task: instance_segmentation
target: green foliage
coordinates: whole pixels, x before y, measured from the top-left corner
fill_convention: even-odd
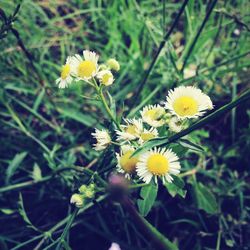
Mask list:
[[[197,205],[198,208],[203,210],[210,214],[214,214],[218,212],[218,204],[214,195],[209,188],[203,185],[202,183],[194,181],[192,184],[193,186],[195,198]]]
[[[158,189],[158,185],[151,184],[141,188],[140,195],[140,197],[143,199],[138,199],[137,202],[139,210],[140,213],[144,216],[146,216],[150,211],[155,202],[157,195]]]
[[[173,180],[174,179],[172,183],[166,183],[165,185],[169,193],[172,197],[175,197],[177,194],[183,198],[185,198],[187,192],[184,188],[185,184],[183,180],[177,176],[173,176]]]
[[[25,157],[26,157],[27,153],[28,152],[24,152],[16,154],[14,158],[13,158],[8,166],[7,170],[6,171],[6,182],[9,183],[10,178],[14,175],[18,167],[20,167],[21,164]]]
[[[109,1],[105,0],[75,1],[22,1],[19,9],[18,1],[2,0],[0,8],[0,144],[0,221],[5,226],[0,227],[0,249],[11,249],[80,249],[99,249],[111,241],[118,242],[123,250],[153,249],[151,241],[126,210],[115,202],[107,202],[109,195],[103,193],[108,179],[116,164],[113,153],[109,150],[99,154],[91,149],[93,142],[91,135],[95,127],[112,127],[100,101],[84,84],[76,83],[64,91],[59,91],[54,83],[60,74],[60,68],[67,56],[89,49],[97,51],[105,61],[112,56],[121,63],[121,71],[115,75],[115,84],[109,88],[109,98],[112,114],[118,122],[122,116],[134,117],[146,105],[164,101],[168,90],[179,85],[194,85],[208,93],[215,105],[215,111],[180,133],[169,137],[169,131],[161,131],[166,136],[148,142],[144,150],[159,145],[170,148],[181,158],[181,174],[171,184],[159,185],[158,195],[156,186],[146,186],[139,190],[141,183],[135,183],[129,196],[135,204],[137,198],[140,212],[150,220],[149,226],[167,246],[184,250],[195,249],[228,249],[249,247],[249,167],[250,133],[248,93],[250,44],[249,27],[249,0],[217,1],[209,17],[205,19],[212,2],[189,0],[183,13],[164,45],[151,70],[147,71],[184,1]],[[69,198],[83,184],[88,185],[93,182],[97,183],[96,197],[82,208],[76,217]],[[145,78],[144,86],[135,98],[135,93]],[[204,25],[197,40],[196,38],[203,21]],[[191,76],[186,73],[193,68],[195,73]],[[135,197],[139,192],[141,197]]]

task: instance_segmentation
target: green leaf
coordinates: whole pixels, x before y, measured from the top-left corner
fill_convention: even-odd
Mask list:
[[[28,226],[36,231],[40,232],[40,230],[35,227],[31,222],[26,213],[23,202],[22,194],[20,192],[19,194],[18,209],[19,213],[25,222],[26,222]]]
[[[197,204],[198,208],[203,210],[210,214],[215,214],[218,210],[218,205],[215,197],[211,191],[205,186],[201,183],[195,181],[195,182],[192,183],[194,190],[195,197]]]
[[[179,195],[183,198],[185,198],[187,190],[183,189],[185,184],[183,180],[179,177],[177,176],[173,176],[174,179],[172,183],[166,183],[165,186],[167,189],[169,193],[172,197],[174,197],[178,194]]]
[[[13,176],[17,169],[19,167],[26,156],[27,154],[27,152],[24,152],[20,153],[15,155],[15,156],[10,163],[6,171],[6,183],[9,183],[10,178]]]
[[[92,127],[97,124],[97,120],[93,118],[93,116],[92,115],[88,115],[81,113],[81,112],[74,109],[66,108],[59,108],[58,111],[63,115],[66,117],[70,118],[83,124],[88,127]]]
[[[159,186],[154,184],[150,184],[146,186],[141,188],[140,195],[142,199],[139,199],[137,202],[139,208],[139,212],[144,216],[146,216],[149,212],[154,204],[155,201],[157,196],[158,187]]]
[[[185,154],[188,150],[187,148],[179,144],[175,143],[173,143],[172,145],[171,143],[171,148],[173,152],[177,154],[179,156],[181,156]]]
[[[10,215],[16,212],[15,210],[7,208],[0,208],[0,211],[5,214],[8,215]]]
[[[38,181],[42,179],[42,175],[41,170],[37,163],[35,163],[33,167],[33,170],[31,175],[33,179],[33,180]]]
[[[191,150],[200,152],[204,152],[204,149],[200,146],[194,143],[189,141],[190,140],[184,139],[179,139],[180,146],[181,144],[182,146]]]

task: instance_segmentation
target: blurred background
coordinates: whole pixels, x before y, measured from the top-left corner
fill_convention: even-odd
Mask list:
[[[116,164],[114,156],[109,152],[104,156],[92,150],[93,141],[91,134],[96,126],[101,127],[107,125],[102,105],[92,97],[92,90],[85,84],[77,83],[64,90],[59,90],[55,83],[67,56],[81,53],[85,49],[95,50],[100,56],[102,63],[114,56],[121,65],[121,71],[115,75],[116,80],[109,90],[116,104],[119,113],[134,115],[145,105],[164,102],[168,90],[178,85],[196,85],[211,97],[216,109],[228,103],[249,88],[250,20],[250,5],[248,0],[216,1],[190,0],[165,45],[147,81],[135,102],[133,98],[160,44],[172,25],[184,1],[118,0],[22,1],[0,0],[0,144],[0,249],[56,249],[48,246],[61,235],[72,209],[69,203],[70,196],[88,177],[69,170],[53,176],[58,168],[72,166],[88,166],[95,170],[100,165],[104,166],[100,173],[104,179]],[[203,147],[204,152],[188,150],[182,158],[183,177],[186,183],[186,198],[177,195],[173,197],[161,186],[156,202],[147,219],[172,241],[176,241],[181,249],[250,249],[249,236],[250,197],[249,186],[249,155],[250,149],[249,102],[238,107],[189,135],[192,140]],[[61,249],[83,250],[108,249],[113,241],[119,243],[122,250],[153,249],[147,238],[143,235],[120,205],[109,199],[104,201],[94,200],[94,205],[77,217]],[[210,16],[206,18],[207,11],[215,4]],[[202,197],[204,193],[211,198],[209,202]],[[139,197],[135,190],[132,197]]]

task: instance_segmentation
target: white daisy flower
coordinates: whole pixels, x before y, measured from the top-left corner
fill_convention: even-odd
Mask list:
[[[106,86],[107,86],[111,85],[114,81],[114,79],[113,75],[110,70],[104,70],[100,71],[97,75],[98,80],[99,78],[100,83]]]
[[[182,121],[176,117],[172,117],[169,121],[168,125],[169,127],[169,129],[170,131],[178,133],[179,132],[182,130],[183,130]]]
[[[147,141],[154,138],[158,137],[158,133],[157,129],[152,127],[153,128],[148,129],[150,130],[144,128],[141,134],[140,133],[139,143],[142,144]]]
[[[101,151],[105,149],[111,142],[111,138],[108,131],[103,129],[101,130],[95,129],[95,133],[92,133],[92,136],[96,138],[97,142],[97,143],[93,145],[95,150],[97,151]]]
[[[131,174],[135,173],[136,167],[136,165],[138,161],[138,157],[131,157],[131,156],[135,150],[132,146],[128,145],[124,145],[121,148],[121,150],[120,154],[116,153],[117,163],[117,172],[125,174],[126,179],[127,178],[130,179],[131,175]]]
[[[76,54],[73,58],[72,63],[73,73],[77,78],[77,80],[87,80],[93,77],[97,74],[98,70],[98,62],[99,56],[94,52],[88,50],[84,50],[83,53],[83,59],[80,55]]]
[[[124,140],[125,141],[135,140],[135,139],[140,137],[141,132],[143,131],[143,126],[142,121],[141,119],[137,119],[133,118],[135,119],[124,119],[124,120],[126,123],[126,125],[121,125],[122,131],[116,130],[117,136],[117,140],[120,141]]]
[[[212,101],[211,101],[210,97],[205,94],[199,89],[195,87],[191,86],[180,86],[168,92],[167,100],[165,104],[165,108],[169,110],[172,114],[176,116],[180,119],[191,118],[196,118],[203,115],[207,109],[212,109],[213,107]]]
[[[68,57],[66,61],[66,64],[62,66],[61,73],[61,77],[56,80],[56,84],[57,84],[59,88],[64,88],[68,87],[71,83],[73,79],[71,75],[72,71],[71,61],[72,63],[72,57]]]
[[[170,176],[179,174],[181,166],[180,165],[178,161],[179,159],[177,155],[169,149],[163,148],[155,148],[143,154],[139,157],[139,161],[137,164],[136,170],[137,174],[141,180],[142,179],[145,183],[150,183],[153,177],[155,181],[157,184],[157,177],[161,177],[163,183],[168,182],[172,182],[173,178]]]
[[[164,121],[163,117],[165,114],[165,109],[159,105],[147,105],[149,106],[145,106],[142,111],[140,111],[141,116],[144,122],[148,124],[153,127],[159,127],[163,125],[164,125],[165,121]]]

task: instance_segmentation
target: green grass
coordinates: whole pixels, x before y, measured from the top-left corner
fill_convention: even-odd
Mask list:
[[[92,150],[93,140],[91,136],[94,127],[102,128],[110,126],[107,115],[102,104],[93,97],[93,91],[87,85],[78,83],[65,90],[59,90],[55,83],[60,73],[60,68],[67,56],[89,49],[97,51],[103,61],[111,57],[117,58],[121,65],[121,71],[115,75],[116,81],[109,89],[117,108],[117,116],[135,116],[144,105],[158,103],[164,100],[168,90],[175,86],[192,84],[199,87],[211,97],[217,109],[227,104],[249,89],[250,20],[249,11],[250,7],[248,0],[218,1],[208,17],[204,19],[213,2],[189,0],[185,10],[167,40],[165,39],[184,1],[103,1],[36,1],[24,0],[13,24],[0,38],[0,121],[1,127],[0,146],[0,223],[0,249],[100,249],[108,249],[112,241],[118,242],[122,249],[153,249],[144,233],[137,225],[123,206],[102,194],[79,211],[77,216],[71,221],[74,208],[69,203],[70,197],[83,183],[88,184],[93,178],[100,183],[94,172],[98,171],[102,179],[107,180],[110,172],[116,164],[112,150],[100,154]],[[250,148],[249,103],[245,102],[235,109],[221,115],[190,134],[185,138],[203,147],[203,152],[190,150],[182,154],[182,175],[187,193],[185,200],[179,196],[172,197],[163,186],[159,187],[157,200],[146,219],[172,242],[176,242],[180,249],[242,249],[248,246],[249,222],[249,152]],[[2,0],[0,6],[7,16],[13,15],[18,2]],[[185,70],[197,66],[196,76],[185,78]],[[139,196],[140,188],[134,188],[130,197],[135,201]],[[153,60],[161,43],[165,43],[163,49],[152,65]],[[89,166],[89,172],[82,172],[84,166]]]

